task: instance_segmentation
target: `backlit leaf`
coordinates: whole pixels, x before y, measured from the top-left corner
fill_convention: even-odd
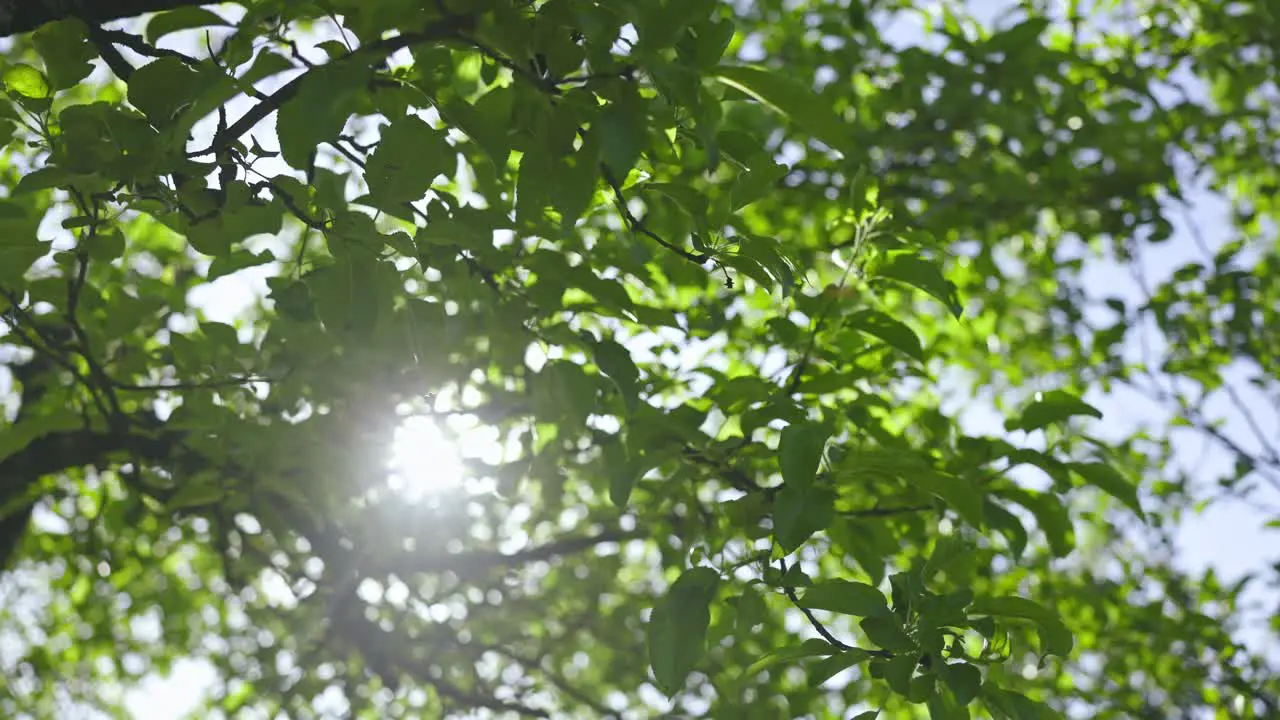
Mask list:
[[[7,91],[32,99],[46,99],[52,94],[52,89],[44,74],[35,68],[24,64],[15,64],[6,69],[3,74],[3,81]]]
[[[851,326],[867,334],[882,340],[894,348],[919,361],[924,362],[924,353],[919,337],[906,325],[881,312],[873,310],[863,310],[852,315],[845,321]]]
[[[1056,557],[1062,557],[1068,554],[1074,546],[1073,531],[1070,517],[1061,498],[1051,493],[1043,493],[1017,488],[1006,488],[999,493],[1028,509],[1035,518],[1038,526],[1045,535],[1051,550]]]
[[[877,269],[878,276],[897,281],[921,290],[942,302],[955,317],[960,318],[963,312],[955,285],[944,277],[938,265],[920,256],[908,253],[898,253],[891,257],[889,261]]]
[[[1086,416],[1101,419],[1102,415],[1101,411],[1084,402],[1078,397],[1065,391],[1056,390],[1040,394],[1038,398],[1024,408],[1019,418],[1006,422],[1006,430],[1020,430],[1028,432],[1044,428],[1052,424],[1060,423],[1077,416]]]
[[[1137,486],[1128,480],[1109,464],[1101,461],[1086,462],[1069,464],[1070,469],[1080,476],[1085,482],[1099,489],[1120,501],[1133,511],[1140,517],[1144,517]]]

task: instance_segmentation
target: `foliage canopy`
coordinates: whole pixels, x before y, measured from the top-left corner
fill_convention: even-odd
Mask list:
[[[267,0],[205,7],[179,0],[0,3],[3,61],[0,306],[10,401],[0,444],[0,631],[18,651],[1,659],[0,715],[63,718],[70,704],[124,716],[119,687],[192,656],[219,670],[200,716],[494,717],[971,718],[1277,717],[1280,675],[1238,639],[1246,585],[1181,568],[1167,552],[1180,518],[1203,503],[1280,488],[1280,453],[1251,406],[1277,403],[1280,292],[1276,284],[1279,17],[1268,3],[1197,0],[1013,4],[996,20],[899,0],[610,0]],[[1143,257],[1192,242],[1175,234],[1182,206],[1209,191],[1231,205],[1222,242],[1152,280]],[[1097,409],[1105,392],[1143,395],[1175,421],[1131,431]],[[429,488],[418,475],[446,475],[448,445],[395,437],[409,416],[457,439],[465,482]],[[1190,433],[1217,446],[1235,471],[1198,474],[1178,463],[1177,444]],[[1244,439],[1219,427],[1212,402],[1227,397],[1255,431]],[[428,452],[416,474],[387,467],[392,456]],[[1097,262],[1120,268],[1098,287]],[[966,406],[1004,421],[974,422]]]

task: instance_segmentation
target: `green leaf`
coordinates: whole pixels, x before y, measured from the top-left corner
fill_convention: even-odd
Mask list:
[[[259,266],[271,262],[275,259],[273,254],[266,250],[255,253],[241,248],[233,250],[230,254],[216,257],[210,265],[207,278],[209,282],[247,268]]]
[[[970,713],[964,706],[959,704],[950,693],[935,691],[926,697],[926,707],[928,711],[930,720],[970,720]],[[914,683],[925,678],[915,678]]]
[[[806,590],[799,603],[804,607],[863,617],[883,615],[889,612],[887,600],[878,589],[865,583],[841,580],[833,580],[821,582]]]
[[[217,482],[216,478],[207,480],[198,477],[183,483],[176,493],[168,499],[165,505],[168,510],[180,510],[209,505],[218,502],[226,496],[226,489]]]
[[[154,125],[162,128],[176,120],[182,110],[190,106],[194,87],[204,86],[205,80],[180,60],[170,57],[162,57],[139,67],[130,79],[128,86],[128,99],[131,104],[146,115]]]
[[[812,421],[790,424],[782,430],[778,450],[779,463],[783,479],[787,486],[805,487],[813,484],[823,455],[823,451],[830,432],[828,426]]]
[[[35,68],[24,64],[15,64],[6,69],[3,75],[3,82],[7,91],[18,94],[23,97],[37,100],[49,98],[52,94],[52,89],[44,74]]]
[[[64,219],[61,223],[62,229],[73,229],[83,227],[88,227],[94,223],[94,220],[91,216],[75,216]]]
[[[1003,488],[999,493],[1028,509],[1035,517],[1039,528],[1043,531],[1055,557],[1063,557],[1069,554],[1074,545],[1072,538],[1073,529],[1069,515],[1062,499],[1055,494],[1032,491],[1019,488]]]
[[[736,604],[736,630],[740,638],[748,637],[756,626],[764,622],[767,618],[767,605],[759,592],[752,587],[748,586],[739,597]]]
[[[749,260],[763,270],[766,276],[762,277],[757,273],[748,273],[764,287],[770,288],[775,284],[780,285],[784,295],[790,295],[795,286],[797,273],[792,261],[783,254],[779,243],[771,238],[754,235],[747,235],[738,237],[738,260]],[[725,260],[731,259],[724,256]]]
[[[1024,695],[987,684],[983,689],[982,696],[983,702],[996,720],[1062,720],[1062,715],[1043,703],[1029,698]]]
[[[920,362],[925,362],[923,347],[919,338],[913,330],[903,323],[881,312],[874,310],[861,310],[849,316],[845,321],[849,326],[883,341],[892,347]]]
[[[981,690],[983,677],[980,670],[969,663],[940,663],[936,669],[939,676],[947,686],[959,704],[965,707],[977,697]]]
[[[665,2],[647,2],[640,5],[643,9],[637,23],[639,38],[638,48],[646,52],[655,52],[673,46],[683,34],[688,26],[709,16],[716,7],[716,0],[669,0]]]
[[[879,710],[874,710],[861,713],[850,719],[852,720],[876,720],[879,716]]]
[[[860,648],[853,648],[813,663],[808,667],[807,677],[810,687],[818,687],[839,673],[872,657],[868,651]]]
[[[937,264],[913,253],[898,253],[891,256],[888,262],[878,268],[876,272],[878,276],[899,282],[921,290],[942,302],[956,318],[962,317],[963,308],[959,300],[955,285],[945,278]]]
[[[791,588],[810,587],[814,584],[811,579],[798,562],[790,566],[778,579],[776,584],[778,587]]]
[[[690,41],[688,46],[691,50],[689,59],[699,70],[713,66],[721,61],[736,32],[735,23],[727,19],[700,21],[694,28],[694,34],[686,35],[686,40]]]
[[[650,662],[657,685],[666,695],[673,695],[683,688],[685,680],[704,654],[710,617],[709,605],[716,593],[720,580],[719,574],[711,568],[697,567],[685,571],[653,609],[647,627],[647,639]]]
[[[769,156],[758,160],[758,164],[743,172],[736,178],[731,190],[732,196],[729,212],[734,212],[772,194],[776,190],[778,183],[789,172],[787,167],[777,163]]]
[[[879,647],[892,652],[909,652],[915,650],[917,646],[915,642],[902,626],[897,617],[891,614],[866,617],[858,624],[869,640]]]
[[[1029,18],[1009,28],[994,34],[987,39],[984,50],[990,53],[996,53],[1000,52],[1018,55],[1025,53],[1028,47],[1039,48],[1039,37],[1050,25],[1050,19],[1041,16]]]
[[[814,90],[786,75],[762,67],[721,65],[709,71],[712,76],[762,102],[773,107],[823,143],[849,157],[857,156],[858,152],[849,129],[849,123],[833,111],[830,104],[817,95]]]
[[[774,525],[774,538],[785,552],[789,553],[794,551],[814,534],[829,526],[834,516],[835,495],[830,489],[812,484],[806,485],[785,484],[775,497],[773,517]]]
[[[32,42],[44,62],[49,82],[55,91],[73,87],[89,75],[94,67],[90,62],[98,54],[88,40],[86,23],[77,18],[67,18],[58,21],[45,24],[33,33]]]
[[[988,499],[984,501],[984,513],[988,526],[1003,534],[1009,545],[1009,549],[1014,559],[1019,559],[1024,552],[1028,542],[1028,534],[1024,526],[1017,517],[1002,506]]]
[[[1093,462],[1072,463],[1067,466],[1077,474],[1087,483],[1099,489],[1115,498],[1131,509],[1141,518],[1146,518],[1141,506],[1136,484],[1132,483],[1108,463],[1097,461]]]
[[[698,189],[690,185],[681,183],[655,182],[649,182],[641,186],[647,191],[652,191],[660,193],[671,199],[678,206],[688,214],[695,224],[704,233],[710,229],[705,226],[705,219],[709,211],[706,195]]]
[[[1101,411],[1081,400],[1078,396],[1062,390],[1057,390],[1039,394],[1035,400],[1024,408],[1019,418],[1006,421],[1005,426],[1007,431],[1021,430],[1028,432],[1044,428],[1052,424],[1060,423],[1077,416],[1087,416],[1099,419],[1103,417]]]
[[[297,93],[282,105],[277,114],[277,133],[283,159],[296,168],[307,168],[309,158],[320,144],[332,141],[340,134],[354,107],[354,98],[364,87],[370,72],[368,68],[355,62],[340,61],[323,65],[307,71],[299,82]]]
[[[629,352],[620,344],[611,340],[604,340],[595,344],[594,358],[601,371],[615,383],[622,395],[628,412],[633,412],[639,400],[639,386],[640,374]]]
[[[533,384],[534,408],[541,420],[548,422],[561,422],[570,427],[581,427],[590,415],[597,410],[597,386],[578,364],[565,360],[551,360],[539,371]]]
[[[225,19],[213,12],[202,7],[190,6],[185,6],[159,13],[153,16],[147,24],[145,31],[146,42],[154,45],[157,40],[168,34],[193,28],[211,26],[224,27],[230,25]]]
[[[378,260],[370,253],[360,252],[337,258],[334,264],[314,271],[307,276],[306,282],[311,291],[317,313],[327,330],[335,336],[354,343],[368,341],[379,324],[391,311],[394,283],[398,276],[389,264]]]
[[[441,115],[451,126],[460,130],[485,152],[496,168],[505,168],[511,149],[510,139],[513,102],[516,92],[510,88],[496,87],[489,90],[472,104],[460,99],[441,100],[438,105]]]
[[[235,245],[254,235],[274,235],[280,231],[283,221],[283,211],[277,203],[266,203],[252,197],[250,189],[240,181],[228,185],[223,207],[211,217],[205,217],[193,222],[184,218],[179,224],[193,248],[204,254],[217,257],[229,254]]]
[[[609,496],[614,505],[620,508],[627,507],[631,493],[645,471],[638,467],[636,459],[624,455],[619,462],[611,463],[610,474]]]
[[[650,470],[662,462],[662,453],[647,454],[637,450],[632,452],[625,438],[620,437],[615,441],[608,443],[604,447],[603,458],[607,466],[609,481],[609,498],[618,508],[625,508],[636,483]],[[594,388],[586,387],[584,391],[589,391],[593,399]]]
[[[839,648],[819,638],[809,638],[794,646],[783,648],[767,654],[748,667],[745,674],[749,677],[759,673],[763,670],[779,663],[815,656],[830,656],[842,652]]]
[[[556,163],[547,146],[543,144],[537,144],[525,150],[520,159],[517,182],[515,205],[517,223],[526,227],[535,227],[541,223],[546,207],[550,200],[549,178],[556,177]]]
[[[1064,657],[1070,653],[1073,645],[1072,635],[1058,615],[1031,600],[1015,596],[1006,596],[974,600],[968,611],[973,615],[987,615],[999,617],[1011,617],[1030,620],[1039,625],[1042,653]]]
[[[109,262],[122,256],[126,248],[126,241],[124,235],[119,232],[100,230],[90,237],[83,238],[80,243],[92,261]]]
[[[0,200],[0,282],[17,284],[33,264],[50,252],[50,245],[40,241],[37,234],[38,220],[34,220],[23,206],[10,202]]]
[[[616,183],[623,183],[639,158],[646,145],[648,128],[644,104],[634,92],[626,92],[617,100],[609,104],[594,123],[600,139],[603,163]]]
[[[911,694],[911,682],[917,663],[916,653],[903,653],[887,659],[876,659],[871,665],[882,667],[881,674],[891,690],[900,695],[907,696]]]
[[[71,185],[73,181],[83,176],[78,175],[56,165],[46,165],[22,176],[13,190],[13,195],[18,195]]]
[[[382,129],[378,147],[367,161],[365,179],[369,187],[369,197],[375,201],[375,207],[392,212],[402,203],[420,200],[424,197],[437,177],[442,175],[451,176],[456,168],[456,150],[446,142],[444,134],[434,129],[420,118],[411,115],[398,118]]]
[[[599,176],[600,160],[599,138],[589,134],[579,149],[553,162],[553,175],[548,176],[546,197],[551,207],[560,214],[560,226],[567,231],[572,231],[577,222],[592,205]]]
[[[958,565],[964,566],[965,562],[973,553],[975,549],[972,544],[956,534],[943,535],[938,539],[921,572],[923,582],[931,579],[939,572],[946,572]]]
[[[963,478],[941,473],[916,451],[908,449],[882,448],[849,453],[841,462],[842,470],[841,475],[853,475],[870,474],[899,479],[941,499],[957,512],[966,522],[975,527],[980,527],[984,524],[983,507],[983,493],[971,482]]]

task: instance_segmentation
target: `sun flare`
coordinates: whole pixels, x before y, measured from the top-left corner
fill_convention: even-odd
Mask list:
[[[396,431],[392,449],[390,487],[414,497],[444,492],[458,488],[465,479],[465,468],[458,445],[450,440],[432,419],[420,416],[406,418]]]

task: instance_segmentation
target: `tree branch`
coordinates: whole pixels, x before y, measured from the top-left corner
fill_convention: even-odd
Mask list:
[[[0,461],[0,506],[21,502],[22,506],[0,515],[0,571],[8,567],[25,533],[31,512],[39,498],[23,501],[42,478],[74,468],[89,466],[102,467],[114,456],[131,452],[133,457],[156,461],[170,458],[180,435],[173,432],[150,437],[124,432],[100,432],[89,429],[51,433],[37,437],[24,447]]]
[[[332,62],[350,62],[360,57],[370,60],[388,55],[409,46],[456,37],[459,32],[474,25],[475,19],[470,16],[451,16],[437,22],[418,32],[408,32],[363,46]],[[256,104],[233,123],[216,134],[209,148],[193,155],[218,154],[247,133],[255,126],[297,94],[309,72],[298,76]]]
[[[116,20],[178,8],[215,4],[202,0],[0,0],[0,38],[32,31],[47,23],[76,16],[92,26]]]
[[[512,553],[504,553],[493,550],[479,550],[454,554],[415,553],[402,555],[389,555],[365,559],[366,570],[403,575],[420,574],[434,574],[450,570],[464,579],[495,568],[510,569],[541,561],[551,561],[557,558],[589,551],[602,543],[619,542],[646,538],[647,534],[639,530],[624,531],[616,528],[603,530],[591,535],[566,537]]]
[[[861,650],[872,656],[884,658],[893,657],[890,652],[880,649],[858,648],[842,641],[835,637],[816,616],[812,610],[802,604],[794,588],[788,586],[783,588],[783,592],[793,606],[801,612],[821,638],[840,651]],[[779,558],[779,570],[785,575],[788,568],[785,558]]]

